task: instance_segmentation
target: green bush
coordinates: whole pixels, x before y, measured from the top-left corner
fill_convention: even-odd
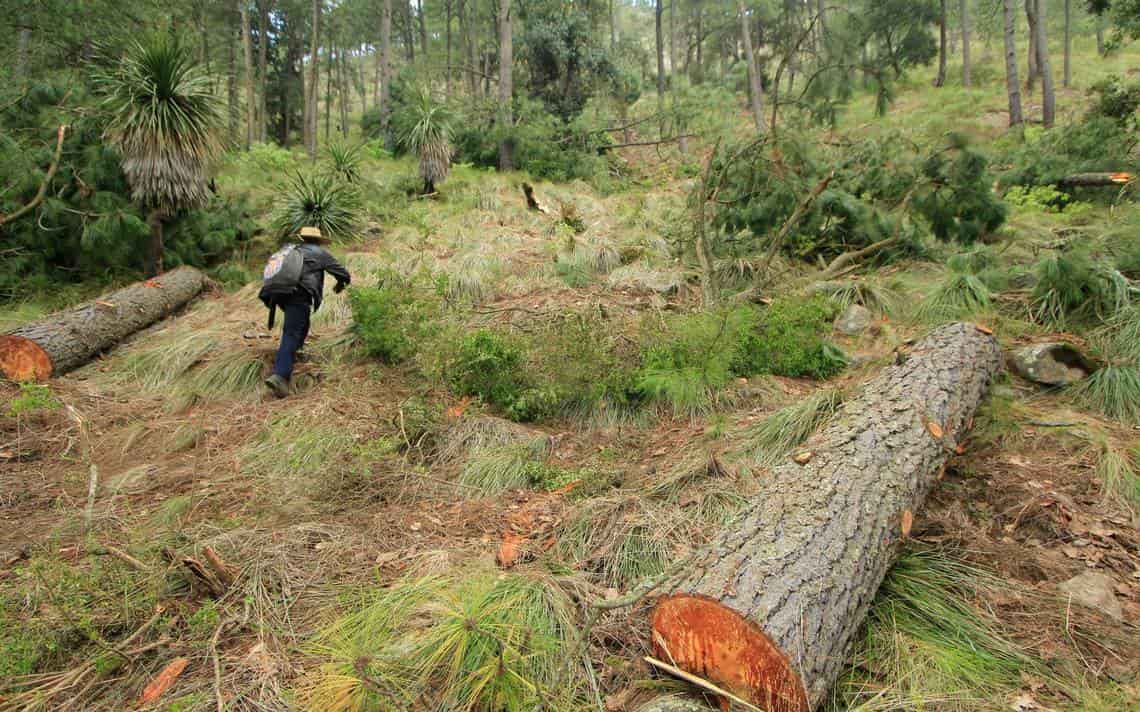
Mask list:
[[[469,335],[461,341],[449,367],[449,379],[458,394],[478,397],[485,402],[507,409],[511,408],[530,385],[524,375],[523,366],[526,354],[522,344],[515,339],[493,331],[482,329]]]
[[[1072,320],[1104,320],[1128,306],[1130,298],[1128,280],[1109,264],[1094,258],[1086,251],[1078,249],[1042,257],[1035,267],[1036,282],[1032,293],[1034,316],[1042,323],[1062,324]]]
[[[807,377],[824,380],[839,373],[846,367],[846,358],[840,349],[823,337],[830,331],[832,321],[838,313],[838,306],[824,295],[817,294],[809,298],[787,298],[775,301],[761,316],[757,327],[740,342],[732,364],[733,371],[741,376],[765,373],[789,377]]]
[[[410,281],[391,271],[384,271],[378,274],[377,287],[354,287],[349,289],[349,300],[353,316],[353,329],[367,353],[386,363],[398,363],[407,359],[415,353],[418,341],[427,333],[427,305],[422,301],[418,300],[415,287]]]

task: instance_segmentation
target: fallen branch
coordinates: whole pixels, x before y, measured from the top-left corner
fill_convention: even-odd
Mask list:
[[[696,137],[696,134],[683,134],[665,138],[653,141],[631,142],[599,146],[597,150],[599,154],[609,150],[629,147],[652,146],[675,142],[683,139]]]
[[[835,170],[828,174],[815,187],[800,203],[792,214],[784,223],[777,234],[773,239],[757,274],[757,282],[766,278],[772,261],[790,232],[796,226],[811,207],[819,196],[828,186],[835,176]]]
[[[100,546],[92,546],[88,547],[88,553],[95,555],[109,555],[114,557],[143,573],[150,573],[151,569],[134,557],[122,550],[112,546],[106,545]]]
[[[31,201],[13,212],[8,214],[0,214],[0,226],[19,218],[33,210],[43,201],[46,196],[47,189],[57,170],[61,156],[67,125],[60,125],[57,132],[57,141],[52,160],[36,194]]]
[[[1063,187],[1105,187],[1126,185],[1132,182],[1136,177],[1126,172],[1096,172],[1094,173],[1084,173],[1067,176],[1058,181],[1057,185]]]
[[[545,214],[549,214],[548,210],[538,202],[534,194],[534,189],[529,183],[523,182],[521,186],[525,196],[526,204],[529,210],[536,211]]]

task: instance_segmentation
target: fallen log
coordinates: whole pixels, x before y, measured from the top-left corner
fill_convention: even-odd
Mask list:
[[[1134,179],[1131,174],[1123,172],[1099,172],[1097,173],[1086,173],[1070,175],[1061,179],[1057,185],[1064,187],[1105,187],[1129,184]]]
[[[841,671],[847,651],[913,517],[966,432],[988,385],[1001,366],[1001,350],[989,331],[972,325],[950,324],[936,330],[912,349],[904,363],[887,368],[801,448],[813,456],[777,466],[764,479],[764,490],[664,587],[651,615],[654,656],[770,712],[804,712],[818,708]]]
[[[205,288],[208,280],[202,272],[190,267],[181,267],[152,279],[137,283],[66,311],[57,313],[0,336],[0,371],[11,380],[40,380],[75,369],[134,333],[168,315],[189,302]]]

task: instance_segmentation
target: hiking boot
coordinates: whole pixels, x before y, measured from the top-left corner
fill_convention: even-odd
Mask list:
[[[277,398],[286,398],[289,394],[289,382],[277,374],[274,374],[265,379],[264,383]]]

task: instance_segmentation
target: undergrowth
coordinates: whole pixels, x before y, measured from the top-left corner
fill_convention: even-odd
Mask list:
[[[778,411],[751,428],[748,434],[748,440],[755,453],[756,461],[768,466],[773,466],[784,460],[791,451],[806,440],[842,405],[846,397],[844,391],[838,388],[825,388],[816,391],[799,401]]]

